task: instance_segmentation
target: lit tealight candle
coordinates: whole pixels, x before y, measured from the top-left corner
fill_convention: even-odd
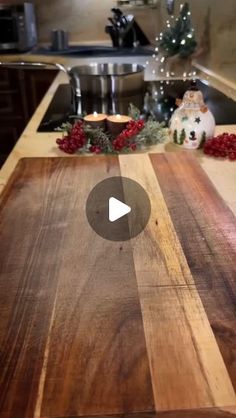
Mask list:
[[[113,137],[115,137],[119,135],[126,127],[127,125],[131,120],[131,119],[129,116],[117,114],[116,115],[108,116],[107,119],[107,125],[108,129]]]
[[[93,128],[101,128],[105,130],[106,126],[107,115],[102,113],[100,114],[95,111],[93,114],[86,115],[84,118],[85,123],[89,125]]]

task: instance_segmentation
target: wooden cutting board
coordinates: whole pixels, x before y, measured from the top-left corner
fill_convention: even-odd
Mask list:
[[[1,197],[0,206],[1,237],[0,248],[0,418],[26,418],[127,417],[192,418],[211,417],[230,418],[236,414],[236,220],[190,153],[85,157],[71,158],[37,158],[20,160]],[[120,175],[131,178],[139,182],[149,194],[152,207],[151,217],[145,230],[133,240],[120,243],[104,240],[91,229],[86,219],[85,206],[89,191],[104,178]]]

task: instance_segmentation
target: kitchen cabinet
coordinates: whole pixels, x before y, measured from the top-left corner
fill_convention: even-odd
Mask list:
[[[57,70],[33,69],[13,69],[1,68],[0,71],[0,165],[2,165],[14,146],[31,117],[51,84],[57,73]]]
[[[54,79],[58,71],[56,70],[34,69],[32,70],[23,70],[25,77],[27,74],[27,79],[25,83],[25,89],[27,106],[28,116],[30,118],[34,112],[50,86]]]

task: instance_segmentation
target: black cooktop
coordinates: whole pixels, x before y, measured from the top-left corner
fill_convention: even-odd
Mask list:
[[[109,100],[96,97],[83,97],[79,102],[79,106],[78,113],[82,114],[95,112],[110,114],[127,114],[129,105],[131,102],[142,111],[144,115],[153,114],[158,121],[165,121],[166,126],[176,106],[176,98],[182,98],[184,93],[189,87],[191,80],[165,80],[165,81],[146,82],[144,92],[138,92],[132,96],[127,96],[123,95]],[[71,92],[69,84],[61,84],[58,88],[38,128],[38,132],[49,132],[56,131],[65,121],[73,121],[75,112],[71,102]],[[212,87],[204,80],[197,80],[197,86],[202,91],[206,103],[212,112],[218,125],[232,124],[236,124],[236,102],[226,96]]]

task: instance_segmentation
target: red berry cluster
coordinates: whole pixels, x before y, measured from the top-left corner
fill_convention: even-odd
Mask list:
[[[126,129],[125,129],[113,140],[112,144],[115,151],[120,151],[124,149],[136,150],[137,146],[135,142],[131,142],[130,139],[135,136],[144,128],[145,124],[143,120],[140,120],[136,121],[132,120],[127,124]]]
[[[70,133],[62,138],[62,139],[58,138],[56,141],[59,146],[59,149],[69,154],[74,154],[78,149],[83,148],[86,142],[86,137],[85,133],[83,129],[83,123],[84,122],[80,121],[76,123],[75,123],[71,129]]]
[[[102,150],[100,146],[92,145],[89,147],[89,151],[92,153],[96,153],[97,154],[101,153]]]
[[[225,158],[227,157],[230,161],[236,160],[236,134],[232,134],[224,133],[222,134],[217,136],[207,141],[204,146],[204,153],[211,156]]]

